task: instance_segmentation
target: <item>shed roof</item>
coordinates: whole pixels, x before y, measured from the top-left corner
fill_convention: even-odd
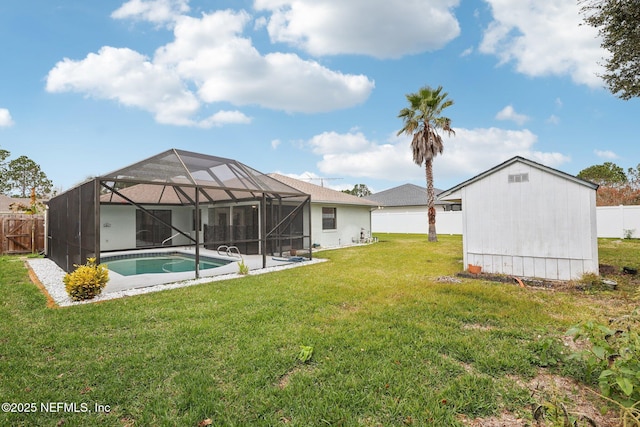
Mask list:
[[[515,163],[522,163],[559,177],[590,188],[597,190],[598,186],[597,184],[578,178],[577,177],[547,166],[541,164],[526,158],[519,156],[514,156],[514,157],[471,178],[449,189],[444,191],[436,197],[440,200],[447,200],[451,201],[460,199],[459,195],[455,193],[461,189],[490,175]]]
[[[320,186],[276,173],[271,173],[269,176],[285,184],[311,196],[311,203],[327,203],[351,205],[374,206],[378,206],[377,204],[369,200],[339,191]]]
[[[426,188],[413,184],[408,183],[364,197],[367,199],[374,202],[379,206],[389,207],[410,206],[427,206],[427,192]],[[442,190],[435,188],[434,190],[436,195],[442,192]],[[449,202],[436,201],[436,204],[449,204]]]

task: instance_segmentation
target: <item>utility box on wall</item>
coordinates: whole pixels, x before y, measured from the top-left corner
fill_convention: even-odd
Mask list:
[[[461,201],[463,218],[463,241],[464,265],[480,265],[483,272],[556,280],[574,280],[586,273],[598,273],[598,249],[597,242],[596,195],[597,185],[527,159],[517,156],[468,180],[440,194],[437,198],[447,201]]]

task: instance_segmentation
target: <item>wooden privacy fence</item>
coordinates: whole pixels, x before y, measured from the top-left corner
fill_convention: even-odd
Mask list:
[[[44,225],[44,217],[40,215],[14,214],[0,214],[0,255],[7,254],[12,254],[35,253],[43,251],[45,238]]]

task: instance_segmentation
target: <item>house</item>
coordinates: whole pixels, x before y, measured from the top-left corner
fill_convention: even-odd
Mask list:
[[[15,213],[20,212],[20,210],[15,208],[21,206],[28,207],[31,203],[31,198],[15,198],[0,194],[0,214]]]
[[[527,159],[516,156],[440,194],[439,200],[462,203],[464,265],[478,265],[485,272],[555,280],[576,280],[586,273],[598,273],[598,258],[596,209],[595,205],[597,185]]]
[[[48,203],[47,255],[66,272],[83,263],[90,257],[95,257],[99,263],[104,251],[138,251],[158,248],[181,247],[195,251],[195,265],[199,264],[199,248],[215,249],[224,245],[237,247],[241,253],[262,255],[262,265],[266,267],[267,255],[280,255],[294,248],[310,251],[311,246],[310,209],[310,196],[235,160],[175,149],[171,149],[113,172],[89,180],[51,199]]]
[[[377,208],[377,204],[369,200],[279,174],[273,173],[269,176],[280,181],[289,186],[311,196],[311,233],[314,245],[322,247],[336,247],[351,244],[371,237],[372,227],[371,211]]]
[[[372,212],[372,232],[383,233],[428,233],[427,206],[427,188],[408,183],[403,185],[379,192],[364,198],[377,204],[378,208]],[[461,234],[460,204],[436,199],[434,205],[437,212],[436,224],[437,232],[441,234]],[[439,188],[434,191],[436,195],[442,192]]]

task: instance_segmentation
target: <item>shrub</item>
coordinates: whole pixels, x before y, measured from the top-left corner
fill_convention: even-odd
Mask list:
[[[300,346],[300,351],[297,356],[297,360],[302,363],[306,363],[311,360],[311,359],[313,355],[314,349],[312,346]]]
[[[239,272],[239,274],[244,275],[248,275],[249,273],[249,269],[248,265],[243,261],[245,260],[241,260],[238,264]]]
[[[561,364],[564,358],[564,347],[561,340],[555,337],[547,336],[544,337],[539,335],[537,339],[529,343],[527,347],[531,352],[532,362],[536,365],[542,367],[555,367]]]
[[[101,293],[109,279],[108,274],[108,270],[106,266],[101,264],[97,266],[95,258],[88,258],[86,265],[75,265],[76,269],[71,273],[66,274],[63,280],[64,281],[66,290],[73,301],[81,301],[93,298]]]
[[[599,387],[603,395],[619,401],[625,406],[632,406],[640,401],[640,337],[637,328],[640,323],[640,310],[636,309],[631,315],[618,319],[611,320],[609,325],[604,325],[589,321],[576,325],[566,333],[577,339],[583,338],[587,339],[588,347],[573,356],[586,362],[589,376],[593,377],[597,376]]]

